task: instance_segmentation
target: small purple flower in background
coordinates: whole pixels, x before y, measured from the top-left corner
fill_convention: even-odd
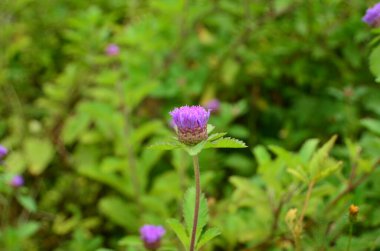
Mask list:
[[[210,114],[210,110],[207,110],[200,106],[183,106],[179,108],[175,108],[175,109],[169,113],[172,117],[173,121],[177,128],[177,133],[179,141],[185,144],[190,145],[194,145],[208,138],[207,131],[207,124]]]
[[[367,10],[365,15],[362,19],[362,21],[373,27],[375,27],[380,26],[380,3],[377,3],[372,7],[368,9]]]
[[[8,151],[9,150],[5,147],[1,145],[0,146],[0,159],[1,159],[7,155]]]
[[[106,51],[107,55],[111,56],[115,56],[119,54],[120,50],[118,45],[114,44],[109,44],[106,49]]]
[[[217,99],[213,99],[209,101],[208,101],[205,106],[205,108],[211,110],[212,113],[218,113],[220,109],[220,101]]]
[[[11,179],[10,184],[11,186],[16,188],[19,187],[23,186],[24,182],[24,180],[22,176],[20,175],[16,175]]]
[[[165,230],[162,226],[149,225],[145,225],[140,228],[140,236],[143,242],[145,247],[150,250],[155,250],[159,248],[161,243],[161,239],[164,235],[166,231]]]

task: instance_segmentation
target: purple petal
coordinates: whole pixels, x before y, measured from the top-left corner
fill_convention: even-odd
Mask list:
[[[8,149],[2,145],[0,145],[0,159],[7,155],[8,151]]]
[[[362,19],[362,21],[366,23],[371,26],[375,26],[376,24],[380,22],[380,3],[377,3],[372,7],[368,9],[367,9],[366,13]]]
[[[22,176],[21,175],[17,175],[15,176],[11,179],[10,184],[13,187],[19,187],[23,185],[24,184],[24,180]]]

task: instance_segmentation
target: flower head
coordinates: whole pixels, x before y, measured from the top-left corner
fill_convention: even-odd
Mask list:
[[[355,222],[357,218],[357,216],[359,212],[359,207],[353,204],[351,204],[349,208],[349,217],[351,222]]]
[[[24,180],[22,176],[20,175],[16,175],[11,179],[10,184],[11,186],[16,188],[22,186],[24,184]]]
[[[164,228],[161,226],[149,225],[145,225],[140,228],[140,236],[144,243],[144,245],[147,249],[152,250],[159,248],[161,240],[161,239],[166,232]]]
[[[380,3],[377,3],[372,7],[368,9],[367,9],[366,13],[362,19],[362,21],[373,27],[380,26]]]
[[[9,150],[5,147],[1,145],[0,146],[0,159],[1,159],[5,156],[7,155],[8,151]]]
[[[170,112],[173,121],[177,128],[178,139],[183,143],[189,145],[193,145],[198,143],[206,139],[207,139],[207,124],[210,114],[210,110],[207,110],[200,106],[181,106],[183,107],[176,108]]]
[[[112,56],[118,55],[120,51],[119,46],[115,44],[109,44],[106,49],[106,51],[107,55]]]
[[[208,101],[205,106],[207,109],[211,110],[212,113],[218,113],[220,109],[220,101],[217,99],[213,99],[209,101]]]

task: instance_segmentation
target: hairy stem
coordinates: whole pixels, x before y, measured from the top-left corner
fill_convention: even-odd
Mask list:
[[[190,247],[189,251],[194,251],[195,249],[195,244],[198,220],[199,209],[200,205],[200,196],[201,192],[200,181],[199,162],[198,157],[197,155],[193,157],[194,174],[196,190],[195,199],[195,201],[194,216],[192,229]]]

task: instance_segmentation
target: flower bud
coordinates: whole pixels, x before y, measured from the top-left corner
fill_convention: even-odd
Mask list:
[[[143,242],[146,249],[151,250],[156,250],[160,247],[161,243],[161,239],[165,233],[165,229],[161,226],[149,225],[145,225],[140,228],[140,236]]]
[[[356,222],[358,213],[359,213],[359,207],[353,204],[351,206],[350,204],[349,211],[349,217],[351,222]]]
[[[194,145],[208,138],[207,131],[207,124],[210,114],[210,110],[206,111],[203,107],[199,106],[182,106],[184,107],[176,108],[170,112],[173,122],[177,129],[177,133],[179,141],[187,145]]]

